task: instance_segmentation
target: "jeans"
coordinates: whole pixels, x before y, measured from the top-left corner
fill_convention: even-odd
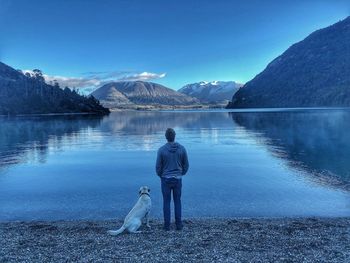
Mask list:
[[[176,225],[178,228],[182,227],[181,214],[181,195],[182,183],[182,179],[170,178],[161,178],[161,186],[163,197],[163,208],[164,222],[164,226],[165,228],[169,228],[170,224],[170,217],[171,217],[170,213],[171,191],[173,195],[174,204],[175,216],[175,221]]]

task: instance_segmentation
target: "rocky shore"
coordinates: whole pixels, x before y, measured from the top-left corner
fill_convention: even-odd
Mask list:
[[[6,222],[0,223],[0,262],[350,262],[350,218],[283,218],[279,219],[192,219],[184,221],[184,229],[180,231],[172,230],[167,232],[163,231],[161,221],[157,220],[151,221],[151,229],[142,226],[142,234],[123,234],[119,236],[109,236],[106,232],[110,229],[116,229],[122,224],[122,220],[112,221],[65,221],[43,222]]]

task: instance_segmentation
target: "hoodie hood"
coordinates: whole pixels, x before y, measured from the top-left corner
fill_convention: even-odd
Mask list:
[[[173,153],[177,151],[179,149],[180,145],[178,143],[174,142],[175,143],[168,143],[166,144],[166,148],[169,152]]]

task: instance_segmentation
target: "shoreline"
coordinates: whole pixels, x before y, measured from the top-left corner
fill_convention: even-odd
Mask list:
[[[100,116],[102,117],[108,115],[108,114],[90,113],[85,112],[75,113],[71,113],[67,112],[69,113],[40,113],[34,114],[36,113],[30,114],[26,114],[8,115],[1,115],[0,113],[0,117],[7,117],[11,118],[22,117],[36,117],[55,116],[78,116],[82,115],[87,116],[85,115]]]
[[[227,108],[222,105],[210,105],[190,106],[168,107],[164,106],[160,107],[149,105],[145,105],[141,107],[125,107],[109,108],[111,112],[126,111],[193,111],[223,110],[229,112],[247,112],[251,113],[260,112],[269,112],[292,111],[315,110],[319,111],[332,110],[350,110],[350,107],[286,107],[282,108],[278,107],[246,108]]]
[[[162,226],[162,221],[158,219],[151,219],[151,230],[142,225],[140,234],[124,234],[117,236],[111,236],[106,233],[107,230],[119,228],[122,224],[123,219],[98,221],[87,221],[83,220],[69,221],[32,221],[0,222],[0,262],[137,262],[211,262],[215,261],[228,262],[350,262],[350,217],[338,218],[328,218],[310,217],[308,218],[228,218],[224,219],[214,218],[185,219],[183,231],[176,231],[172,225],[172,231],[163,231]]]
[[[0,114],[0,117],[7,117],[11,118],[16,117],[30,117],[61,116],[78,116],[82,115],[101,116],[107,116],[111,113],[115,112],[128,111],[143,111],[147,112],[158,111],[209,111],[222,111],[236,113],[234,112],[243,113],[270,112],[289,111],[317,110],[319,111],[330,110],[350,110],[350,107],[299,107],[289,108],[291,107],[283,108],[274,107],[256,108],[228,108],[221,106],[217,106],[202,105],[197,107],[148,107],[148,106],[137,108],[110,108],[110,113],[106,114],[82,112],[70,113],[69,112],[63,113],[38,113],[26,114],[8,115]]]

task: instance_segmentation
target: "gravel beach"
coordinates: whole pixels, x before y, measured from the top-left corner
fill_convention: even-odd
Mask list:
[[[116,229],[122,224],[122,220],[112,221],[65,221],[43,222],[8,222],[0,223],[0,262],[350,262],[350,218],[283,218],[281,219],[190,219],[184,221],[184,229],[180,231],[172,230],[167,232],[163,231],[161,221],[157,220],[151,221],[152,229],[140,228],[143,232],[139,234],[123,234],[119,236],[110,236],[105,232],[110,229]]]

